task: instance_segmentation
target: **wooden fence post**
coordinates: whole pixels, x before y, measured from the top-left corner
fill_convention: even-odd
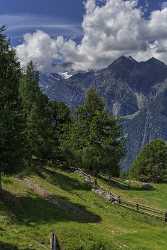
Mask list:
[[[165,222],[167,222],[167,211],[165,214]]]
[[[55,233],[52,233],[51,235],[50,242],[51,250],[57,250],[57,242]]]
[[[139,210],[139,204],[136,204],[136,208],[138,212]]]

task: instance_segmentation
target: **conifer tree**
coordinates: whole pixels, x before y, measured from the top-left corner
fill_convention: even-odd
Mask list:
[[[167,180],[167,144],[164,140],[156,139],[158,140],[154,140],[149,144],[145,145],[143,149],[139,153],[137,157],[134,161],[130,170],[130,176],[142,181],[158,182],[162,182]]]
[[[81,163],[81,167],[85,168],[93,173],[95,178],[99,172],[106,172],[110,175],[118,176],[120,172],[119,163],[124,154],[124,140],[123,140],[121,128],[116,119],[105,111],[105,107],[103,101],[97,94],[95,89],[90,89],[87,94],[85,102],[82,106],[78,108],[74,121],[73,125],[70,131],[69,144],[73,150],[74,154]]]
[[[69,131],[69,127],[71,123],[71,114],[70,110],[64,103],[60,103],[55,101],[50,101],[49,103],[49,107],[51,118],[52,132],[53,130],[52,138],[54,142],[54,148],[52,156],[52,159],[56,161],[58,160],[65,161],[64,148],[63,149],[64,140],[66,140],[66,136],[67,136]]]
[[[26,130],[27,150],[29,157],[30,163],[33,159],[44,160],[48,160],[52,152],[52,146],[53,142],[52,137],[53,130],[52,130],[50,113],[48,103],[48,99],[41,91],[39,85],[39,73],[35,69],[31,61],[27,68],[26,74],[22,78],[20,85],[20,93],[22,98],[22,102],[24,114],[24,116],[26,123]]]
[[[23,165],[23,152],[24,144],[23,132],[22,115],[19,94],[19,82],[21,74],[20,65],[16,58],[15,52],[10,46],[6,38],[3,34],[4,30],[3,26],[0,30],[0,188],[2,188],[1,183],[1,177],[2,173],[9,174],[17,172]]]

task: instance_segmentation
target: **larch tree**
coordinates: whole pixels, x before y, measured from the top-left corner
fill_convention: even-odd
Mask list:
[[[99,97],[95,89],[90,89],[87,94],[84,104],[77,110],[71,130],[69,142],[73,150],[74,154],[80,163],[81,167],[90,171],[96,177],[101,172],[106,172],[110,175],[119,176],[120,172],[119,164],[121,160],[124,155],[124,140],[122,135],[122,131],[118,121],[111,115],[105,110],[105,106],[101,97]]]

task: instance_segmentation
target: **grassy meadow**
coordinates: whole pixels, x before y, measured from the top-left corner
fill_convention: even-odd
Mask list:
[[[110,203],[93,193],[78,174],[74,173],[69,173],[56,169],[45,168],[40,174],[34,173],[25,178],[7,177],[3,177],[3,187],[5,190],[5,198],[0,200],[0,250],[40,250],[49,249],[49,238],[52,231],[56,232],[61,248],[65,250],[117,250],[121,249],[134,250],[166,250],[167,242],[167,225],[161,221],[145,216]],[[106,189],[110,190],[132,201],[137,201],[158,208],[167,209],[167,185],[163,184],[155,185],[154,190],[149,191],[137,190],[133,189],[125,190],[115,186],[110,186],[105,182],[100,180],[101,185]],[[50,200],[46,199],[44,190],[49,194]],[[54,203],[50,202],[52,199]]]

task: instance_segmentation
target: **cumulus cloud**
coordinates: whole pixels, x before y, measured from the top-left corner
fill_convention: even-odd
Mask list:
[[[92,14],[96,7],[96,1],[94,0],[89,1],[91,0],[85,2],[86,15],[87,14],[89,15]]]
[[[52,71],[53,65],[52,67],[53,61],[54,59],[62,61],[68,60],[68,56],[71,60],[71,58],[75,58],[75,54],[76,44],[73,40],[64,41],[66,40],[61,36],[59,36],[55,39],[51,38],[48,34],[42,31],[39,30],[32,34],[26,34],[24,37],[24,43],[18,46],[17,46],[16,50],[18,57],[20,60],[23,67],[25,67],[30,61],[34,61],[33,62],[39,71],[45,72]]]
[[[167,7],[165,6],[160,10],[154,11],[147,20],[145,19],[141,9],[137,8],[137,1],[131,0],[127,1],[121,0],[105,0],[103,5],[99,6],[95,0],[87,0],[85,4],[85,9],[86,9],[82,24],[83,34],[83,38],[79,44],[78,44],[72,40],[66,40],[61,36],[54,39],[47,34],[41,31],[38,31],[32,34],[26,34],[24,38],[24,43],[20,45],[16,48],[18,56],[24,67],[31,59],[40,71],[52,71],[52,64],[53,60],[58,60],[64,62],[71,62],[74,70],[85,70],[102,68],[108,65],[121,55],[131,55],[140,60],[144,60],[154,56],[167,63]]]

